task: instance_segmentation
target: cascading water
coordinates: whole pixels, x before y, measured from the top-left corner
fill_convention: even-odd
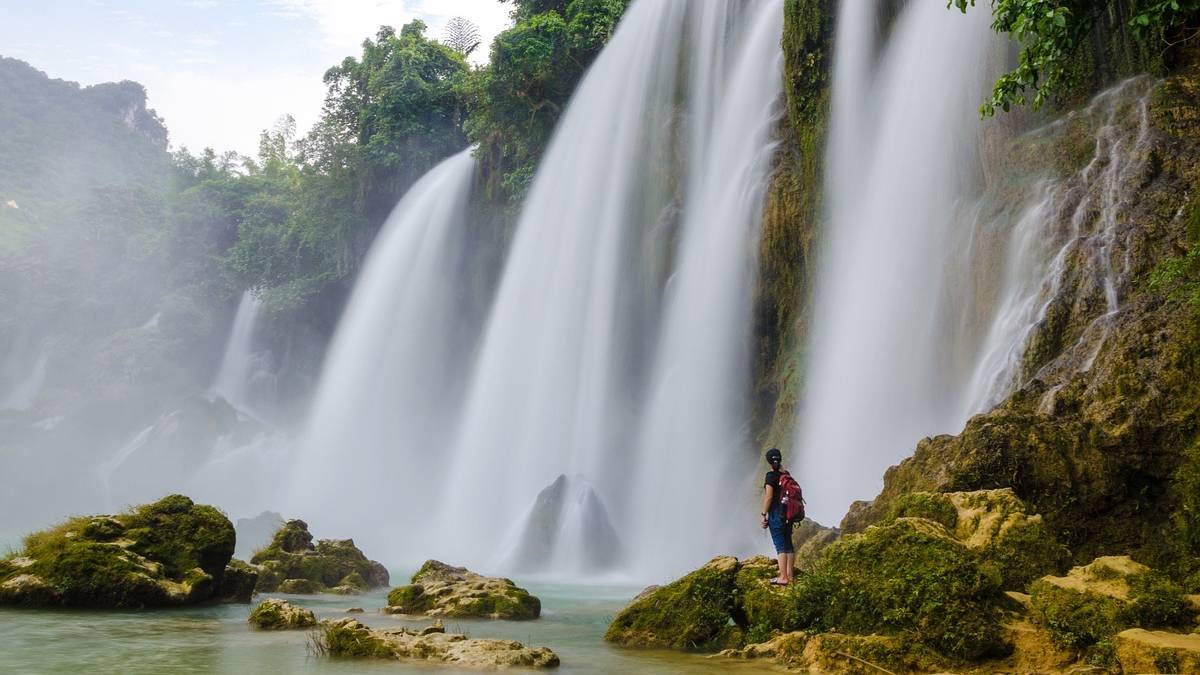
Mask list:
[[[0,410],[25,410],[32,405],[40,392],[45,381],[48,355],[44,345],[40,342],[32,339],[29,333],[25,332],[20,335],[0,363]]]
[[[212,394],[223,398],[237,409],[252,412],[256,409],[256,382],[270,376],[265,372],[262,355],[254,351],[254,334],[261,308],[261,301],[248,289],[241,297],[219,369],[210,389]]]
[[[762,205],[782,78],[781,0],[733,1],[637,0],[581,84],[542,161],[523,212],[459,402],[459,365],[472,347],[454,313],[471,161],[465,157],[452,160],[412,189],[375,245],[328,358],[304,452],[298,460],[292,511],[326,528],[337,526],[399,560],[417,561],[431,556],[484,569],[526,559],[513,547],[539,551],[539,571],[558,576],[592,574],[602,562],[577,543],[594,524],[611,522],[626,569],[647,577],[680,571],[745,541],[719,525],[751,520],[753,497],[737,457],[751,457],[743,427],[751,354],[748,319]],[[368,512],[387,511],[384,528],[352,529]],[[704,498],[681,503],[685,490],[705,493]]]
[[[438,463],[446,461],[465,364],[471,348],[472,319],[463,312],[465,291],[470,287],[466,262],[468,204],[476,168],[469,149],[443,162],[415,184],[396,207],[375,241],[330,348],[291,481],[288,513],[308,518],[329,531],[352,532],[357,539],[398,557],[425,555],[396,545],[410,542],[418,529],[417,516],[446,490],[429,479]],[[386,511],[385,525],[364,533],[359,527],[365,514]]]
[[[1103,307],[1076,347],[1090,349],[1090,356],[1065,358],[1076,369],[1088,368],[1118,307],[1119,289],[1129,281],[1125,263],[1113,262],[1122,246],[1116,192],[1143,163],[1137,156],[1146,133],[1144,101],[1132,131],[1119,121],[1129,118],[1128,83],[1102,96],[1084,112],[1096,127],[1096,157],[1076,175],[1032,182],[1025,190],[1008,185],[998,210],[985,189],[977,103],[996,74],[998,39],[989,32],[987,12],[969,12],[965,17],[936,3],[910,2],[902,8],[884,42],[878,23],[879,3],[843,3],[839,17],[827,190],[830,222],[816,287],[805,388],[795,437],[810,515],[824,522],[837,522],[850,502],[877,494],[885,468],[908,455],[921,437],[959,431],[970,416],[994,406],[1025,379],[1045,373],[1025,373],[1024,353],[1054,302],[1062,302],[1067,261],[1076,257],[1096,280],[1094,289],[1073,288],[1071,293],[1101,295]]]
[[[561,474],[578,476],[592,486],[607,506],[629,553],[625,566],[636,573],[655,576],[683,569],[735,544],[720,524],[751,508],[749,498],[738,490],[746,475],[729,469],[736,457],[748,455],[741,432],[749,347],[745,329],[775,104],[780,91],[782,9],[779,2],[670,2],[634,2],[611,42],[581,84],[544,159],[525,207],[472,379],[451,476],[456,494],[489,494],[485,512],[465,500],[448,503],[441,525],[447,534],[430,543],[456,560],[489,566],[537,494]],[[558,575],[582,574],[589,563],[568,551],[555,557]],[[681,501],[685,491],[705,494],[702,500]]]

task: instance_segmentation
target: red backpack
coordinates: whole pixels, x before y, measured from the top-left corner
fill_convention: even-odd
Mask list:
[[[802,521],[805,517],[805,504],[800,485],[787,471],[782,471],[779,480],[780,501],[786,523],[796,523]]]

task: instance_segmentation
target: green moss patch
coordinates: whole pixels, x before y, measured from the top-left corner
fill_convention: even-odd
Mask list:
[[[605,640],[629,646],[666,648],[689,650],[709,650],[724,646],[722,638],[731,621],[731,615],[735,610],[735,582],[739,567],[735,558],[723,557],[715,559],[703,567],[666,586],[657,589],[636,600],[618,614],[606,631]]]

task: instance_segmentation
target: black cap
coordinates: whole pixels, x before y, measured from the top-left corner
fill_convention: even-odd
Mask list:
[[[767,451],[765,456],[768,462],[775,461],[781,461],[782,457],[781,451],[776,448],[772,448]]]

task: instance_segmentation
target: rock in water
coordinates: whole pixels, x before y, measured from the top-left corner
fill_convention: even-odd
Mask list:
[[[555,569],[574,568],[581,572],[596,572],[610,569],[619,561],[621,554],[620,540],[610,520],[606,507],[592,487],[580,478],[561,475],[539,493],[527,519],[515,549],[506,566],[526,572],[538,572],[549,568],[554,564]]]
[[[258,577],[258,572],[257,568],[241,560],[232,559],[226,567],[220,590],[219,598],[222,602],[237,603],[250,603],[254,595]]]
[[[490,639],[468,639],[465,635],[427,629],[419,630],[404,628],[385,630],[373,630],[352,618],[324,622],[316,638],[317,652],[337,657],[394,659],[442,662],[460,667],[497,669],[516,668],[556,668],[560,663],[558,656],[548,648],[531,648],[514,641]]]
[[[382,564],[368,559],[355,545],[353,540],[319,540],[315,545],[306,523],[300,520],[290,520],[276,532],[270,545],[254,554],[250,561],[259,568],[257,591],[305,594],[332,592],[348,595],[386,586],[389,582],[389,574]]]
[[[265,511],[252,518],[240,518],[235,521],[235,527],[237,534],[237,547],[234,555],[243,559],[250,559],[254,553],[270,545],[276,532],[285,525],[285,521],[280,514],[269,511]]]
[[[54,606],[109,608],[169,607],[196,603],[223,597],[226,570],[235,547],[235,533],[231,522],[214,507],[194,504],[189,498],[177,494],[116,516],[75,517],[52,529],[27,536],[21,553],[0,561],[0,604],[24,606]]]
[[[388,595],[387,613],[460,618],[485,618],[519,620],[537,619],[540,614],[540,600],[508,579],[485,577],[463,568],[454,567],[430,559],[412,577],[410,585],[395,588]]]
[[[260,629],[271,630],[285,630],[310,628],[317,624],[315,616],[311,610],[293,605],[285,600],[271,598],[264,601],[252,610],[247,620],[249,624]]]

